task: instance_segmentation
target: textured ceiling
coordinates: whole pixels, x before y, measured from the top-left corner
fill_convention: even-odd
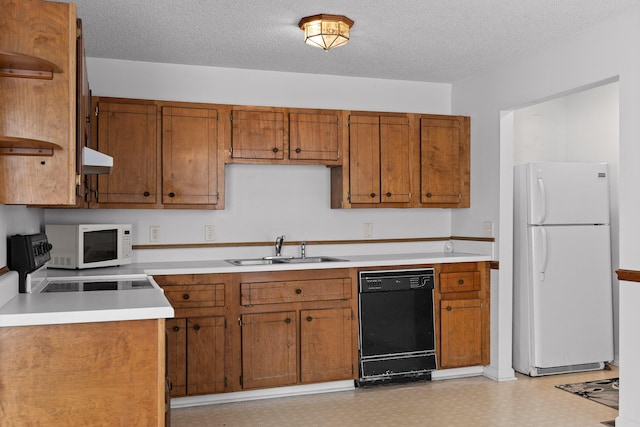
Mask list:
[[[560,39],[640,5],[640,0],[352,0],[326,0],[322,2],[307,0],[74,0],[84,27],[87,55],[93,57],[197,65],[433,82],[454,82],[505,61],[516,59],[550,45]],[[296,26],[300,18],[318,13],[343,14],[355,21],[349,44],[327,52],[305,45],[302,31]]]

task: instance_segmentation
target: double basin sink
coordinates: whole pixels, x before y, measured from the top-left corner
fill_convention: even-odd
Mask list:
[[[325,256],[319,256],[317,257],[269,257],[245,259],[234,259],[224,260],[227,262],[239,266],[269,265],[270,264],[287,264],[310,263],[338,262],[342,262],[347,260]]]

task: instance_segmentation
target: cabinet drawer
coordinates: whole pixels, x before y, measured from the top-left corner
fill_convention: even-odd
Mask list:
[[[440,292],[453,292],[476,291],[480,290],[481,285],[480,282],[480,273],[477,271],[468,271],[464,272],[460,272],[444,273],[440,274]]]
[[[284,303],[312,301],[346,299],[351,299],[351,280],[348,278],[335,278],[333,279],[325,279],[250,283],[241,283],[241,304],[245,306],[250,305]]]
[[[163,286],[166,297],[174,308],[218,307],[224,306],[225,302],[224,292],[225,288],[225,284],[210,284],[208,285]]]

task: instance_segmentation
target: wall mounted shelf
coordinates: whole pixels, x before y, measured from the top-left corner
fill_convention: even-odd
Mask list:
[[[0,77],[8,77],[31,78],[52,80],[54,73],[61,73],[62,71],[58,66],[44,59],[28,55],[12,52],[0,51]]]
[[[17,155],[48,156],[53,156],[53,150],[62,149],[62,147],[54,143],[45,141],[25,138],[2,136],[0,136],[0,155]]]

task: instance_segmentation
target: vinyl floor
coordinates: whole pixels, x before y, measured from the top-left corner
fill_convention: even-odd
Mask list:
[[[183,408],[172,410],[171,427],[220,426],[238,427],[251,426],[339,426],[408,426],[475,426],[505,426],[604,427],[600,422],[613,420],[619,414],[616,410],[556,388],[554,385],[617,377],[619,369],[614,366],[607,370],[584,373],[576,373],[533,378],[518,374],[516,381],[498,382],[482,377],[478,377],[362,388],[350,391]]]

